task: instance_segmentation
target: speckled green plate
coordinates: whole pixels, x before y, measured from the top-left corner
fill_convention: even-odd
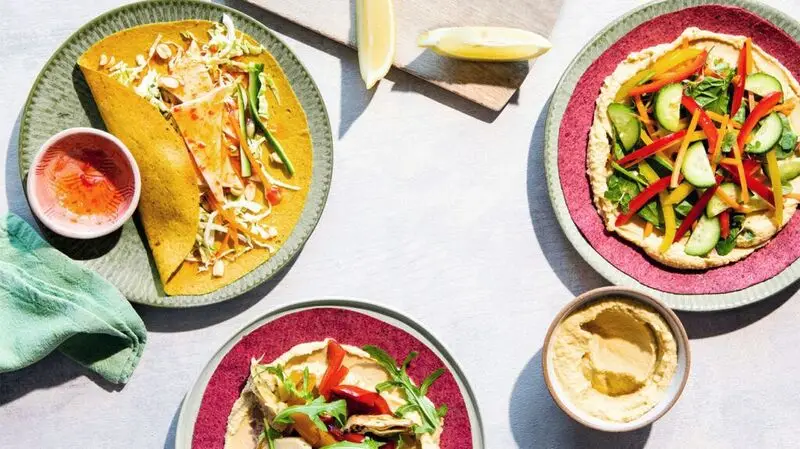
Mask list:
[[[549,110],[545,133],[545,165],[549,192],[556,216],[567,237],[582,257],[605,278],[618,285],[634,288],[657,297],[674,309],[700,311],[730,309],[764,299],[785,288],[800,277],[799,249],[795,241],[800,237],[800,214],[796,216],[768,245],[741,261],[727,266],[699,272],[675,270],[659,264],[631,245],[608,233],[592,203],[590,187],[586,175],[586,148],[596,100],[603,81],[629,53],[672,41],[686,28],[692,26],[723,33],[749,36],[800,78],[800,64],[796,56],[800,51],[800,24],[774,8],[748,0],[670,0],[654,2],[635,9],[612,23],[591,40],[571,63],[556,88]]]
[[[310,190],[298,223],[285,243],[272,258],[232,284],[210,294],[194,296],[166,296],[155,271],[143,235],[132,220],[126,223],[121,231],[100,239],[81,241],[56,236],[41,226],[45,238],[58,249],[96,271],[116,286],[132,302],[164,307],[189,307],[210,304],[233,298],[265,282],[281,270],[302,248],[318,222],[326,201],[332,176],[333,148],[331,129],[326,109],[317,87],[307,71],[288,47],[261,23],[237,11],[217,4],[186,0],[155,0],[131,4],[110,11],[89,22],[68,38],[45,65],[33,85],[21,119],[19,150],[20,176],[24,183],[31,160],[47,138],[65,128],[80,126],[104,127],[87,85],[76,65],[77,58],[93,43],[120,30],[143,24],[191,19],[220,20],[223,13],[230,14],[239,29],[258,40],[278,60],[307,114],[313,146],[313,170]]]

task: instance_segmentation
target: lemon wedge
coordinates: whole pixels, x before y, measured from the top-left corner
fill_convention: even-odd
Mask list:
[[[357,41],[360,71],[367,88],[371,89],[378,81],[384,77],[391,67],[394,58],[395,48],[395,24],[392,0],[356,0]]]
[[[519,29],[498,27],[455,27],[453,28],[440,28],[425,32],[420,35],[417,42],[419,46],[431,48],[435,52],[444,56],[460,59],[479,61],[494,61],[498,62],[530,60],[548,51],[552,46],[548,40],[539,34]]]

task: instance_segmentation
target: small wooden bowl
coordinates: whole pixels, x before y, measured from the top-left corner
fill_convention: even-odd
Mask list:
[[[552,397],[559,407],[573,419],[588,427],[607,432],[623,432],[635,430],[647,426],[659,419],[673,407],[682,393],[688,380],[691,363],[689,340],[684,327],[675,313],[658,300],[648,295],[632,289],[611,286],[591,290],[579,296],[562,308],[554,319],[547,332],[542,351],[542,362],[545,382]],[[549,358],[553,334],[558,325],[571,314],[589,303],[611,297],[623,298],[641,302],[658,312],[668,324],[676,341],[678,362],[676,371],[664,398],[644,415],[632,421],[625,423],[606,421],[590,415],[571,403],[562,392]]]

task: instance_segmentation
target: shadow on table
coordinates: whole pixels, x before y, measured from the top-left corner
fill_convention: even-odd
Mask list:
[[[182,399],[175,412],[171,421],[165,441],[164,445],[164,449],[174,449],[176,446],[176,437],[177,425],[181,409],[186,398]]]
[[[376,89],[367,90],[361,78],[356,51],[346,46],[254,5],[241,0],[213,0],[240,11],[256,19],[271,29],[302,42],[339,59],[341,63],[341,86],[339,139],[343,138],[353,124],[365,110],[372,98]],[[392,67],[386,78],[394,83],[393,91],[420,93],[440,103],[488,123],[493,122],[500,113],[479,105],[441,88]],[[350,29],[351,39],[355,42],[355,0],[350,0],[351,25]],[[511,98],[510,103],[518,103],[518,92]]]
[[[0,373],[0,406],[11,403],[33,391],[57,387],[71,380],[82,376],[87,378],[108,392],[119,391],[125,386],[109,382],[99,375],[91,371],[57,351],[30,366],[14,372]]]
[[[5,174],[5,190],[9,211],[18,215],[34,226],[35,222],[25,196],[22,182],[19,172],[19,160],[18,156],[20,125],[21,126],[22,110],[20,110],[12,130],[10,138],[7,144],[7,147],[4,176]]]
[[[144,322],[148,331],[155,332],[181,332],[204,328],[229,319],[249,309],[258,302],[266,297],[281,281],[294,264],[298,256],[295,256],[277,273],[268,281],[245,293],[235,298],[215,304],[200,307],[173,309],[136,304],[133,306]]]
[[[800,281],[797,281],[784,290],[766,299],[753,304],[734,309],[715,312],[677,312],[685,328],[690,339],[702,339],[732,332],[750,325],[767,316],[779,308],[791,298],[800,288]]]
[[[549,196],[544,167],[544,144],[545,124],[552,94],[538,117],[530,143],[529,150],[527,172],[527,187],[529,208],[532,225],[538,242],[547,261],[562,283],[576,296],[588,290],[609,284],[586,262],[585,262],[567,239],[560,227],[555,215]]]
[[[518,446],[523,449],[530,448],[612,448],[617,449],[628,448],[632,449],[644,447],[649,437],[651,426],[627,433],[609,433],[590,429],[574,421],[559,408],[552,399],[546,387],[542,370],[541,350],[540,349],[526,365],[515,382],[510,400],[509,411],[509,419],[513,435]]]

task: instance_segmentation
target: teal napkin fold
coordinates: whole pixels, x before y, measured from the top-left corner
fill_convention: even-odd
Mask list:
[[[144,323],[121,293],[112,285],[97,274],[73,261],[44,241],[24,220],[10,213],[0,219],[0,372],[17,370],[37,362],[55,349],[114,383],[126,383],[140,360],[147,338]]]

